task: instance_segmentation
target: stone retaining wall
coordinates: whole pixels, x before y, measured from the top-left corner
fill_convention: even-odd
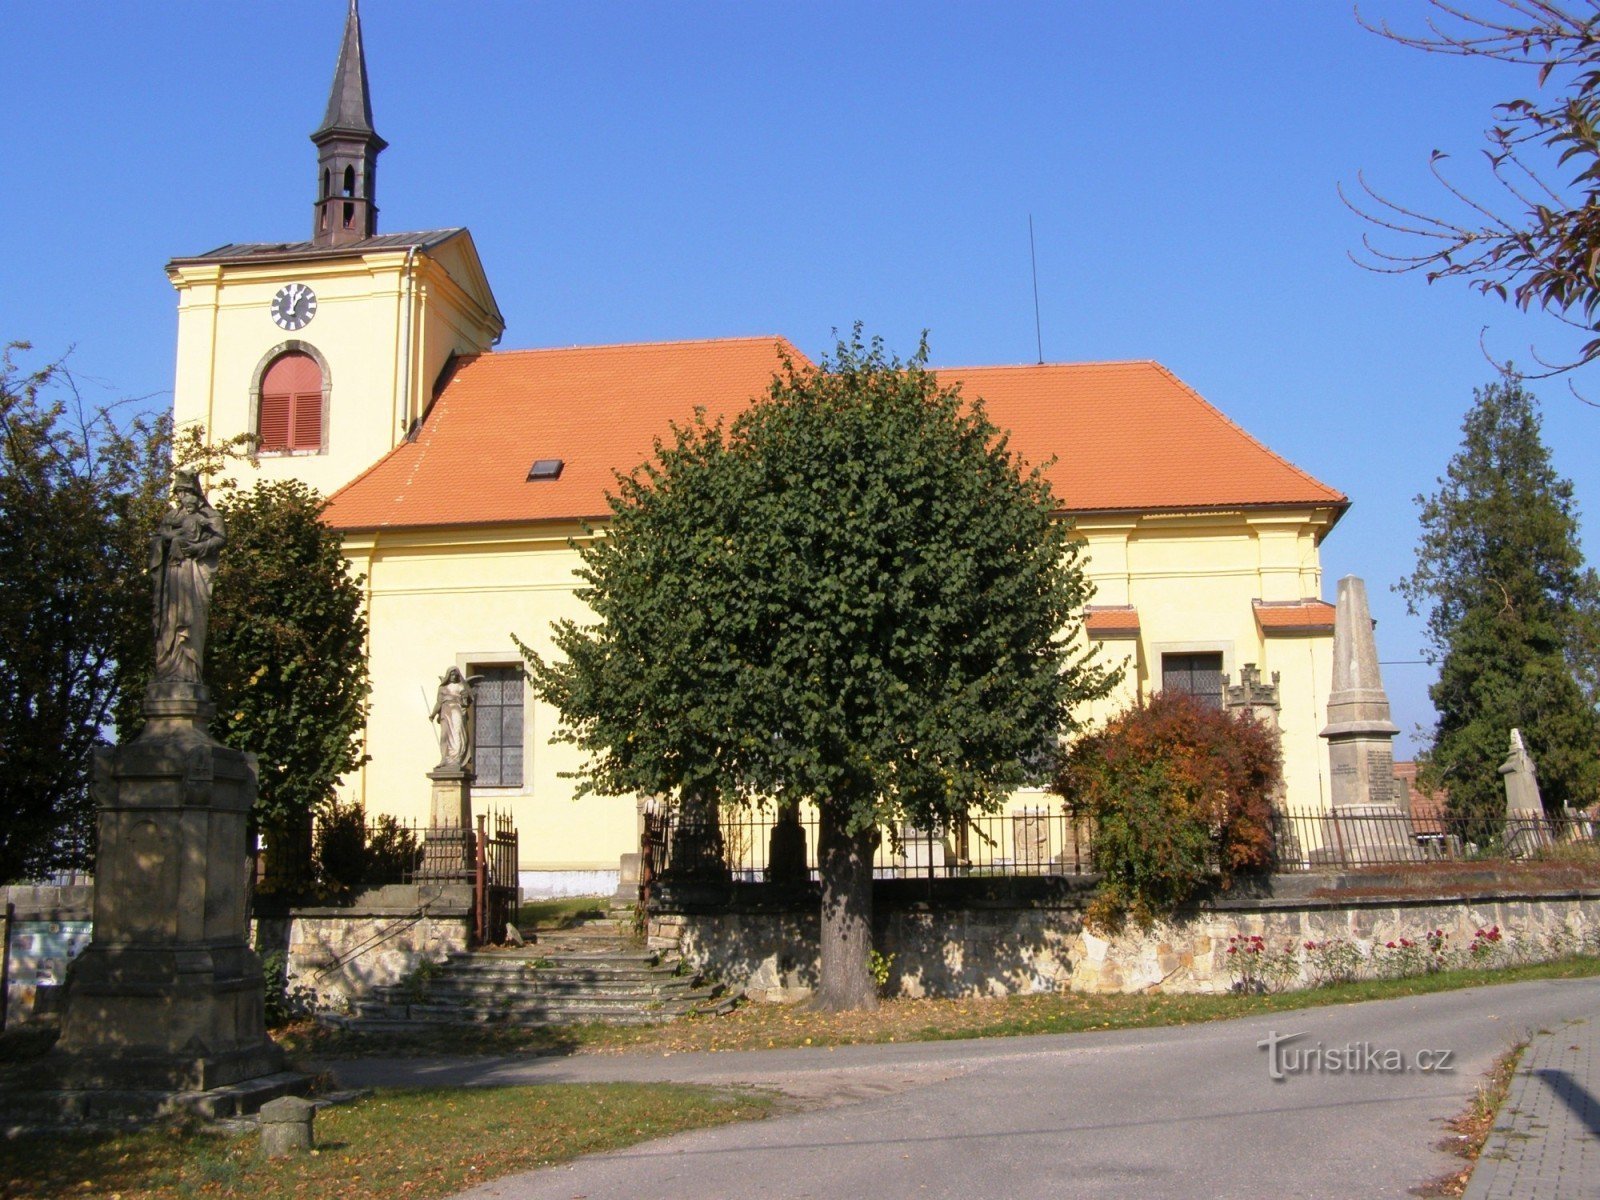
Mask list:
[[[273,897],[259,897],[251,924],[252,944],[262,956],[281,952],[286,960],[286,987],[322,1010],[341,1011],[376,987],[401,981],[425,961],[437,962],[468,949],[473,915],[470,883],[396,885],[367,889],[339,905],[293,907],[274,903]],[[6,1025],[12,1027],[58,1016],[61,987],[69,960],[90,940],[93,899],[92,884],[65,886],[18,886],[0,889],[0,902],[13,905],[6,978]]]
[[[1086,931],[1082,915],[1089,889],[1072,880],[1016,880],[1008,887],[987,884],[960,899],[958,889],[917,899],[914,889],[878,889],[873,944],[892,959],[890,995],[950,997],[1073,991],[1108,993],[1148,991],[1211,993],[1231,991],[1239,982],[1228,939],[1258,937],[1280,964],[1295,960],[1273,985],[1292,988],[1316,983],[1316,956],[1304,950],[1305,943],[1342,939],[1368,958],[1388,941],[1421,940],[1428,931],[1443,930],[1446,947],[1462,962],[1477,930],[1498,927],[1503,938],[1482,961],[1538,960],[1583,947],[1600,950],[1600,890],[1576,889],[1553,893],[1391,898],[1381,896],[1313,897],[1304,877],[1283,882],[1298,897],[1241,897],[1220,901],[1143,933],[1133,926],[1111,938]],[[805,997],[817,981],[819,915],[814,890],[778,900],[738,886],[709,894],[667,889],[650,925],[654,944],[676,944],[690,964],[758,999],[784,1001]]]
[[[340,906],[299,906],[279,915],[259,915],[253,922],[254,945],[263,956],[277,951],[286,955],[286,987],[322,1011],[342,1011],[377,987],[402,981],[424,961],[438,962],[468,949],[472,922],[472,892],[470,884],[413,884],[367,889]]]

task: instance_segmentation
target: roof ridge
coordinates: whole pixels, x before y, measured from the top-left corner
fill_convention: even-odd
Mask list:
[[[1196,403],[1209,412],[1251,443],[1309,483],[1337,497],[1347,505],[1351,502],[1346,494],[1326,484],[1258,439],[1221,410],[1209,402],[1192,387],[1161,363],[1153,362],[1154,367],[1175,384]]]
[[[725,344],[750,342],[768,344],[781,343],[805,358],[804,354],[787,336],[762,334],[714,337],[607,343],[586,343],[561,346],[527,347],[506,350],[493,349],[476,356],[501,358],[510,356],[632,349],[661,348],[679,346]]]
[[[947,366],[929,366],[927,370],[937,373],[942,371],[953,372],[963,372],[987,370],[1035,370],[1041,368],[1131,366],[1162,366],[1156,359],[1140,359],[1102,360],[1082,360],[1069,362],[980,364]]]

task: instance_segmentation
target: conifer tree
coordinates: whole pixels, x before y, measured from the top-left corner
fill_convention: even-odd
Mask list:
[[[1511,728],[1520,728],[1537,765],[1545,806],[1552,813],[1593,803],[1600,792],[1594,648],[1600,623],[1600,580],[1584,563],[1578,540],[1578,516],[1571,483],[1557,475],[1542,437],[1536,399],[1508,368],[1503,378],[1475,392],[1476,399],[1463,424],[1463,441],[1434,494],[1418,498],[1422,529],[1415,572],[1399,586],[1413,614],[1426,613],[1430,660],[1439,664],[1440,680],[1429,691],[1439,716],[1425,777],[1448,790],[1450,811],[1478,822],[1477,839],[1493,838],[1506,801],[1497,767],[1506,758]]]

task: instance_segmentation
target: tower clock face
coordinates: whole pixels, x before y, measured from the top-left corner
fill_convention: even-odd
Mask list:
[[[317,298],[309,286],[298,283],[289,283],[280,288],[271,302],[270,313],[275,324],[286,331],[297,331],[309,324],[315,315],[317,308]]]

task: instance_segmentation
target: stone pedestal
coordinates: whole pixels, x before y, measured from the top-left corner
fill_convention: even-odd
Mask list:
[[[1393,723],[1379,668],[1373,628],[1363,580],[1350,575],[1339,581],[1335,620],[1333,681],[1328,704],[1328,724],[1320,733],[1328,742],[1335,846],[1323,849],[1336,852],[1344,865],[1404,861],[1420,857],[1409,820],[1397,802],[1392,743],[1399,729]]]
[[[474,775],[466,767],[440,766],[428,772],[432,787],[429,825],[434,828],[451,827],[469,829],[472,825],[471,791]]]
[[[216,743],[204,726],[212,710],[203,684],[154,684],[145,697],[146,727],[133,743],[94,752],[92,788],[99,811],[93,937],[70,973],[61,1038],[47,1065],[52,1084],[63,1088],[199,1092],[253,1080],[282,1070],[282,1055],[265,1036],[262,965],[248,945],[249,856],[246,830],[257,787],[256,757]]]
[[[471,793],[474,774],[468,766],[440,765],[427,773],[432,785],[429,827],[425,834],[424,864],[418,878],[456,878],[472,874],[475,868],[475,853]]]

